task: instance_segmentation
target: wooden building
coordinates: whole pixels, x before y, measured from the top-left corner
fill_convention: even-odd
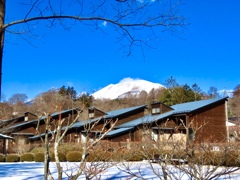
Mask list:
[[[222,98],[217,98],[179,104],[169,107],[161,103],[155,103],[151,105],[152,113],[120,125],[116,126],[114,130],[109,133],[108,134],[105,139],[115,142],[130,140],[131,142],[148,141],[160,141],[165,138],[174,138],[185,137],[180,141],[191,141],[195,143],[203,142],[217,143],[224,142],[228,141],[228,129],[226,125],[228,120],[227,113],[227,97]]]
[[[39,137],[38,132],[37,134],[36,128],[39,121],[39,125],[40,123],[39,129],[40,133],[44,134],[45,135],[46,130],[45,126],[45,122],[44,122],[46,118],[47,117],[43,116],[39,118],[35,115],[31,113],[27,112],[24,116],[22,116],[12,119],[3,121],[4,125],[1,129],[1,132],[5,132],[3,133],[14,138],[14,140],[8,140],[6,149],[10,151],[16,151],[18,150],[13,150],[13,148],[20,147],[25,148],[25,144],[26,145],[30,143],[35,143],[33,136],[34,137]],[[76,115],[77,113],[77,109],[69,109],[71,110],[67,110],[53,113],[50,118],[52,122],[56,120],[56,121],[60,119],[67,118],[73,119]]]
[[[113,124],[118,125],[120,125],[133,120],[144,116],[146,105],[140,105],[142,106],[137,106],[133,107],[120,109],[106,112],[104,112],[94,107],[89,109],[89,117],[91,117],[87,120],[80,120],[73,125],[68,131],[67,134],[64,139],[65,142],[83,142],[86,140],[86,136],[90,136],[90,139],[98,138],[100,136],[105,132],[111,128],[112,128]]]
[[[132,107],[105,112],[93,107],[88,110],[89,115],[89,119],[85,120],[80,119],[68,129],[68,130],[63,142],[73,142],[78,143],[85,142],[87,137],[91,140],[101,137],[106,132],[110,129],[112,129],[104,138],[103,140],[109,142],[153,142],[162,142],[166,139],[171,139],[174,141],[180,141],[184,144],[190,141],[196,143],[204,142],[217,143],[228,141],[228,129],[226,125],[228,120],[227,113],[227,102],[228,98],[224,97],[197,101],[168,106],[160,102],[155,102],[147,109],[150,109],[150,113],[146,113],[147,106],[145,105]],[[15,140],[8,143],[11,147],[11,142],[20,144],[33,143],[39,142],[40,138],[45,136],[45,130],[44,117],[40,118],[41,128],[40,126],[41,135],[37,134],[36,129],[38,119],[34,119],[32,114],[29,113],[15,121],[15,124],[2,128],[8,135],[13,136]],[[55,113],[51,115],[52,120],[56,119],[69,117],[74,118],[77,113],[77,109],[73,109]],[[67,129],[64,126],[62,130]],[[14,122],[13,120],[8,122]]]

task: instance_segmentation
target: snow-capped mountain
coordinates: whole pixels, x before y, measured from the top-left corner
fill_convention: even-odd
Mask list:
[[[223,89],[225,90],[219,90],[217,93],[222,97],[226,96],[233,97],[233,94],[234,90],[229,90]]]
[[[153,83],[145,80],[128,78],[125,78],[116,84],[111,84],[107,86],[92,94],[95,99],[114,99],[121,98],[129,94],[135,95],[140,93],[143,90],[149,93],[152,89],[165,88],[164,86],[158,83]]]

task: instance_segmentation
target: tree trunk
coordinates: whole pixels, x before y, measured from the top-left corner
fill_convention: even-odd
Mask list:
[[[0,0],[0,103],[1,101],[2,93],[1,88],[2,90],[1,86],[2,88],[2,63],[3,55],[4,39],[4,31],[5,31],[4,27],[5,11],[5,0]]]
[[[56,147],[54,148],[55,160],[58,171],[58,180],[62,180],[62,175],[63,171],[61,166],[60,163],[58,155],[58,147]],[[56,143],[55,146],[58,146],[58,143]]]
[[[61,125],[58,124],[57,130],[57,134],[55,138],[54,149],[55,162],[58,170],[58,180],[62,180],[62,176],[63,170],[61,166],[58,154],[58,149],[61,137]]]
[[[45,114],[46,117],[45,122],[46,127],[45,134],[45,139],[44,144],[45,148],[44,159],[44,180],[53,179],[49,168],[50,161],[49,148],[49,143],[50,145],[49,138],[49,134],[47,134],[51,131],[49,130],[50,122],[50,116],[49,114]]]
[[[47,127],[48,129],[48,123],[47,124],[46,122],[46,126],[45,139],[45,144],[44,142],[45,147],[44,162],[44,180],[48,180],[49,166],[49,160],[50,162],[49,155],[49,147],[48,136],[48,132]],[[48,121],[48,120],[47,118],[47,123]]]

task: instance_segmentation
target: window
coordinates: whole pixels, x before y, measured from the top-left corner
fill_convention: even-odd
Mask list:
[[[152,114],[155,114],[160,113],[160,108],[153,108],[152,110]]]
[[[94,118],[94,113],[89,113],[89,117],[90,119]]]
[[[28,121],[28,116],[25,116],[24,119],[26,121]]]

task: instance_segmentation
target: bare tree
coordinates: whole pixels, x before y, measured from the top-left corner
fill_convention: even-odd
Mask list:
[[[35,28],[37,30],[39,26],[44,25],[49,28],[55,27],[58,23],[66,30],[70,29],[73,25],[79,23],[87,26],[90,28],[103,30],[101,27],[108,25],[112,30],[118,33],[117,39],[123,43],[123,46],[126,50],[127,55],[131,54],[134,46],[138,46],[142,49],[145,46],[150,46],[152,45],[149,40],[156,40],[159,35],[164,31],[176,32],[178,28],[184,25],[185,18],[180,15],[177,8],[180,3],[178,1],[174,2],[171,0],[164,2],[157,0],[154,1],[150,0],[143,1],[137,0],[136,1],[130,0],[123,1],[117,0],[108,1],[104,0],[97,1],[93,0],[87,1],[82,0],[78,1],[73,0],[69,1],[43,0],[44,1],[34,0],[27,0],[16,2],[17,1],[11,2],[11,6],[15,6],[20,9],[21,8],[21,12],[15,17],[11,17],[11,12],[6,12],[6,0],[0,0],[0,36],[1,40],[0,55],[0,72],[2,69],[2,64],[4,41],[4,37],[5,33],[13,33],[18,35],[29,42],[29,37],[33,37]],[[22,9],[19,5],[24,6]]]
[[[113,163],[108,164],[102,163],[92,163],[89,165],[86,164],[86,158],[89,154],[90,150],[95,146],[96,146],[98,142],[105,138],[105,137],[115,126],[118,121],[118,120],[112,123],[111,120],[107,121],[101,118],[102,119],[96,120],[98,121],[91,122],[91,120],[85,122],[84,126],[84,130],[86,133],[86,135],[84,140],[82,143],[82,153],[83,155],[81,161],[77,167],[77,169],[74,174],[73,173],[70,177],[70,179],[75,180],[77,180],[80,175],[85,174],[86,178],[87,179],[91,179],[97,176],[97,175],[105,170],[111,166],[113,166]],[[97,125],[104,120],[104,122],[102,126],[102,131],[101,129],[102,134],[100,136],[96,137],[90,139],[91,135],[92,132]],[[106,130],[105,128],[108,124],[112,124],[110,128]]]
[[[213,143],[209,136],[209,141],[203,140],[203,139],[199,142],[193,142],[193,140],[189,139],[190,133],[188,132],[184,134],[180,133],[174,133],[174,134],[163,132],[170,128],[158,127],[162,132],[159,133],[157,138],[153,134],[152,129],[147,127],[144,130],[144,139],[139,146],[143,148],[134,149],[136,151],[140,151],[148,162],[152,172],[157,177],[164,180],[171,179],[179,180],[180,179],[192,179],[203,180],[223,178],[227,178],[231,179],[233,173],[239,170],[239,165],[240,161],[239,157],[238,144],[228,143]],[[144,179],[139,166],[139,172],[137,173],[131,169],[128,164],[124,164],[119,169],[127,173],[132,177],[136,177],[140,179]],[[185,129],[193,129],[194,133],[195,134],[199,133],[204,127],[206,123],[198,127],[193,127],[193,121],[187,125],[183,124]],[[160,165],[157,167],[154,165],[156,164]],[[180,126],[175,129],[181,128]]]
[[[51,144],[53,143],[54,145],[54,151],[56,163],[58,171],[58,179],[62,179],[62,168],[60,165],[60,161],[58,155],[58,148],[61,141],[65,135],[68,129],[77,121],[78,121],[81,110],[78,110],[77,115],[74,119],[70,114],[68,118],[61,118],[61,114],[58,115],[58,119],[53,119],[51,114],[53,113],[51,112],[44,112],[40,117],[39,115],[38,123],[36,129],[37,132],[40,137],[41,140],[44,145],[44,150],[45,148],[44,155],[44,179],[47,180],[49,176],[49,179],[53,179],[49,170],[50,155],[50,151],[49,149]],[[40,126],[42,121],[44,121],[45,128],[44,137],[41,136],[42,132],[40,130]],[[66,123],[66,127],[64,131],[62,133],[62,126],[65,121]]]
[[[208,94],[210,98],[218,97],[219,96],[218,89],[216,87],[212,86],[211,86],[208,91]]]
[[[230,104],[229,102],[231,113],[230,111],[230,116],[235,117],[236,117],[238,121],[239,116],[240,118],[240,109],[239,105],[240,101],[240,84],[238,85],[234,88],[233,95],[233,96],[234,97],[230,98]],[[240,122],[236,122],[238,123]]]
[[[13,104],[22,103],[24,103],[27,99],[28,98],[26,94],[20,93],[15,93],[17,94],[13,94],[9,99],[9,102]]]
[[[36,129],[37,133],[40,135],[41,135],[41,133],[39,129],[40,125],[41,119],[44,118],[44,122],[46,127],[45,130],[45,137],[43,138],[40,136],[42,142],[43,142],[44,146],[44,151],[45,149],[44,154],[44,179],[47,180],[49,175],[51,180],[52,179],[51,175],[49,171],[49,160],[50,162],[49,148],[50,144],[49,139],[49,134],[51,131],[50,120],[51,122],[51,115],[45,112],[44,115],[40,116],[38,122]],[[45,117],[42,116],[46,115],[45,116]]]
[[[59,113],[58,119],[54,119],[52,118],[52,114],[56,112],[60,112],[63,110],[65,103],[65,98],[58,93],[54,91],[50,91],[49,93],[45,93],[37,98],[36,98],[34,103],[35,113],[38,114],[38,123],[36,129],[37,132],[44,146],[45,151],[44,154],[44,178],[45,180],[49,178],[52,179],[51,174],[49,170],[49,163],[50,159],[49,148],[52,142],[55,144],[60,142],[62,137],[61,130],[62,125],[65,121],[66,120],[66,125],[70,127],[72,124],[78,120],[80,113],[81,115],[81,109],[80,112],[79,110],[75,119],[72,119],[72,116],[66,119],[66,118],[63,119]],[[44,137],[41,136],[42,132],[43,134],[41,127],[40,129],[40,125],[44,124],[42,122],[44,121],[45,128]],[[57,157],[55,161],[59,161],[58,154],[59,153],[55,152]],[[59,174],[62,174],[60,167],[56,166],[59,168]],[[55,141],[54,143],[54,139],[55,137]]]
[[[60,110],[66,109],[70,109],[74,107],[77,107],[72,99],[71,99],[66,96],[63,96],[57,92],[59,91],[55,89],[51,89],[46,92],[44,92],[35,97],[32,102],[28,109],[29,109],[29,111],[37,114],[41,114],[41,113],[53,108],[57,109],[61,108]],[[54,105],[55,107],[52,106]]]
[[[51,114],[64,110],[65,104],[65,97],[61,96],[59,93],[55,93],[51,91],[53,93],[47,93],[42,96],[39,96],[36,100],[35,105],[36,111],[39,115],[39,118],[36,130],[39,135],[42,142],[44,146],[45,151],[44,168],[44,179],[53,179],[51,173],[49,169],[50,155],[50,145],[54,146],[53,147],[54,153],[54,157],[58,171],[58,180],[62,179],[63,169],[60,163],[58,152],[60,145],[67,133],[74,123],[78,122],[84,109],[84,104],[80,109],[75,109],[78,113],[75,115],[70,113],[68,117],[63,117],[60,112],[57,118],[53,118]],[[84,127],[83,127],[86,133],[85,141],[81,143],[83,155],[89,154],[89,149],[96,145],[99,141],[105,137],[108,132],[112,130],[117,121],[111,124],[111,127],[107,130],[104,128],[112,121],[104,121],[104,119],[100,119],[92,122],[92,120],[82,122]],[[73,175],[67,175],[72,176],[71,179],[77,179],[81,174],[86,173],[85,162],[86,158],[83,156],[78,168]],[[92,131],[99,123],[103,123],[102,126],[102,133],[101,137],[95,138],[92,142],[89,137]],[[90,175],[90,172],[88,172],[89,176],[93,176],[94,173]],[[41,136],[43,132],[44,136]]]
[[[9,99],[10,100],[8,100],[11,105],[12,105],[13,109],[13,116],[15,115],[19,116],[18,115],[25,113],[23,112],[26,112],[27,108],[27,104],[26,106],[25,102],[27,99],[28,98],[26,94],[20,93],[15,93],[17,94],[13,94]]]
[[[12,116],[13,108],[9,103],[5,102],[1,102],[0,105],[0,109],[1,109],[0,113],[0,117],[1,121],[3,119],[8,119]]]

